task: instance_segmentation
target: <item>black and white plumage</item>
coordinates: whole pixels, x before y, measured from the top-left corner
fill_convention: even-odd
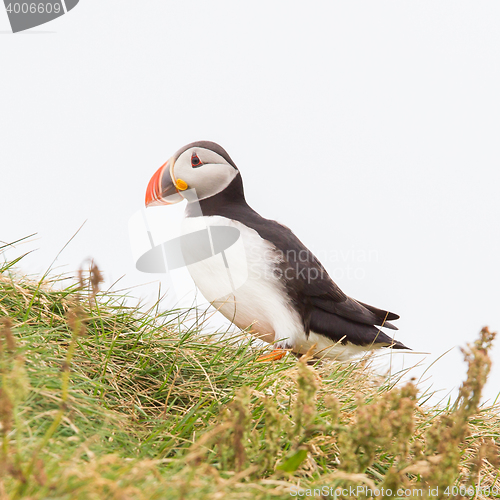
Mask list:
[[[372,348],[387,347],[407,349],[402,343],[394,340],[379,328],[398,329],[389,322],[400,318],[396,314],[362,303],[346,296],[331,278],[318,260],[290,230],[277,222],[263,218],[248,205],[245,199],[240,172],[225,150],[214,142],[200,141],[181,148],[151,179],[146,196],[146,205],[169,204],[188,199],[184,231],[193,232],[208,226],[225,226],[237,228],[240,232],[240,248],[224,256],[205,260],[187,266],[200,292],[227,318],[241,329],[250,327],[253,334],[279,348],[305,353],[312,345],[320,355],[342,360]],[[228,294],[227,272],[228,267],[238,283]]]

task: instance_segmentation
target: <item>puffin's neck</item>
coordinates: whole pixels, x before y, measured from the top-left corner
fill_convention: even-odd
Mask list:
[[[201,215],[205,216],[220,215],[224,215],[236,207],[242,208],[246,207],[250,208],[245,199],[241,175],[238,173],[228,186],[222,191],[213,196],[194,202],[189,202],[186,208],[186,217],[196,217]]]

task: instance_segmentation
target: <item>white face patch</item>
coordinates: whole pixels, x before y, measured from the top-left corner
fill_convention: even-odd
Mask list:
[[[173,172],[176,180],[183,180],[187,185],[189,191],[189,197],[193,196],[194,191],[199,200],[213,196],[224,190],[232,181],[239,172],[221,156],[211,150],[199,147],[192,147],[181,154],[175,162]]]

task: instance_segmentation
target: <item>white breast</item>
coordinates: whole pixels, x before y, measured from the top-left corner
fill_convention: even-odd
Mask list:
[[[183,227],[183,233],[191,233],[213,225],[236,227],[240,233],[239,240],[222,254],[218,254],[187,267],[196,285],[207,300],[227,318],[242,330],[251,327],[252,333],[267,342],[271,342],[288,339],[287,344],[292,347],[300,337],[304,338],[304,331],[300,317],[291,304],[283,285],[273,272],[279,261],[280,255],[271,243],[261,238],[258,233],[239,222],[218,216],[186,218]]]

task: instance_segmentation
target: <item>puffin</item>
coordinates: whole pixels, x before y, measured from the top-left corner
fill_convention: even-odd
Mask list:
[[[276,221],[264,218],[249,206],[245,198],[241,172],[224,148],[212,141],[197,141],[183,147],[155,172],[148,184],[145,199],[146,207],[175,204],[186,199],[187,203],[183,225],[183,234],[200,234],[208,228],[212,234],[236,234],[237,242],[231,248],[206,255],[200,254],[200,240],[193,239],[183,248],[189,272],[197,288],[209,303],[240,329],[248,331],[273,347],[272,351],[258,358],[259,361],[275,361],[289,352],[299,355],[307,353],[318,358],[331,358],[341,362],[368,351],[384,347],[395,349],[409,349],[403,344],[381,329],[398,330],[391,322],[400,318],[395,313],[372,306],[347,296],[331,278],[322,264],[289,228]]]

